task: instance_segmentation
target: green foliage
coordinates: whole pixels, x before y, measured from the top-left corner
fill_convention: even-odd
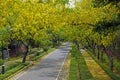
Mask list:
[[[40,45],[41,47],[41,49],[42,47],[44,51],[48,51],[48,50],[52,44],[50,40],[43,40]]]
[[[60,4],[58,3],[63,4],[64,4],[64,5],[68,3],[70,1],[68,0],[54,0],[55,3]]]
[[[95,7],[99,7],[104,6],[110,3],[112,3],[116,4],[120,2],[119,0],[93,0],[94,4]]]
[[[104,32],[110,30],[111,32],[116,31],[119,29],[120,21],[120,16],[119,14],[116,18],[111,21],[101,21],[97,23],[95,28],[94,29],[95,31],[101,33],[99,32]]]

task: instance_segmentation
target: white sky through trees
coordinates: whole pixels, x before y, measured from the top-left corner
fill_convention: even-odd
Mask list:
[[[76,1],[79,2],[83,0],[69,0],[69,2],[66,6],[66,7],[73,8],[75,7],[75,3]]]

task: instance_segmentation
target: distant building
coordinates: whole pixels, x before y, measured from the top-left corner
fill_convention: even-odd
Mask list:
[[[17,56],[21,54],[24,54],[27,50],[26,46],[20,41],[14,40],[12,41],[11,42],[8,47],[9,49],[9,56]]]

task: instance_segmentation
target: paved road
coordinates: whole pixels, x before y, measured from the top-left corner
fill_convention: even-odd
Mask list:
[[[13,78],[12,80],[57,80],[57,76],[59,75],[59,72],[63,64],[65,59],[69,53],[70,49],[70,43],[68,42],[64,44],[59,48],[54,51],[45,58],[40,62],[36,65],[32,67],[32,68],[27,71],[26,71],[18,76]]]

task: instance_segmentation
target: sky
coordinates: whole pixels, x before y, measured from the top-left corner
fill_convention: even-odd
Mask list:
[[[70,0],[69,1],[69,5],[66,6],[70,6],[68,7],[73,8],[75,7],[75,0]],[[76,0],[76,1],[80,2],[82,0]]]
[[[73,0],[69,0],[69,6],[70,8],[74,8],[75,6],[75,1]]]

